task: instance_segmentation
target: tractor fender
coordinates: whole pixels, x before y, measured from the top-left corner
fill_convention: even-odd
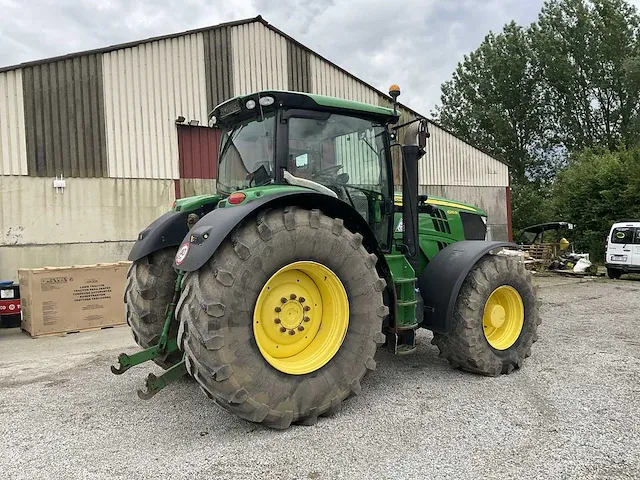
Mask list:
[[[283,192],[265,196],[259,199],[235,206],[229,206],[217,209],[202,217],[184,237],[174,260],[174,267],[184,272],[191,272],[199,269],[210,259],[218,248],[236,227],[245,219],[257,215],[259,211],[269,208],[280,208],[288,206],[296,206],[308,209],[321,209],[325,215],[343,219],[344,223],[350,230],[360,233],[363,237],[363,243],[371,252],[380,253],[376,238],[368,224],[364,219],[352,206],[337,198],[311,190],[307,191],[296,190],[291,192]],[[382,254],[377,257],[383,259]]]
[[[436,254],[427,265],[418,279],[418,285],[424,304],[424,316],[421,326],[438,333],[448,333],[451,327],[455,304],[462,285],[467,276],[476,263],[486,254],[495,249],[506,247],[517,247],[512,243],[508,242],[473,240],[454,242]]]
[[[138,237],[129,254],[128,260],[132,261],[136,261],[154,252],[167,247],[176,246],[180,245],[181,241],[188,232],[187,217],[190,212],[185,212],[169,211],[159,217],[154,221],[145,229],[139,233]]]

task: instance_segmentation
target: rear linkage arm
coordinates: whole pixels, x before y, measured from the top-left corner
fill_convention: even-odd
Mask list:
[[[117,375],[121,375],[132,367],[156,358],[166,353],[171,353],[178,350],[176,339],[169,339],[168,336],[172,319],[174,315],[176,306],[180,296],[182,281],[184,273],[179,271],[171,303],[167,306],[163,328],[158,344],[131,355],[121,353],[118,358],[119,365],[117,367],[112,365],[110,370]],[[149,399],[164,387],[186,374],[186,368],[183,360],[170,368],[159,377],[150,373],[145,382],[146,387],[146,391],[138,390],[138,396],[142,399]]]

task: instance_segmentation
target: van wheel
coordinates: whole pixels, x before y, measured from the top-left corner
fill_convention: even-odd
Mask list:
[[[610,279],[619,279],[621,276],[623,272],[619,270],[615,269],[607,268],[607,274]]]

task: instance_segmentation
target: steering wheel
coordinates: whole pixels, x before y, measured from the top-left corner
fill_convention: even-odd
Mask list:
[[[324,178],[330,180],[334,180],[337,176],[339,170],[343,168],[343,165],[336,165],[320,170],[312,174],[312,179],[317,179]]]

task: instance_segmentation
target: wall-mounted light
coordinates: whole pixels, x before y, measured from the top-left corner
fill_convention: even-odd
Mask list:
[[[199,124],[199,120],[198,120],[192,119],[194,120],[190,120],[189,123],[190,126],[198,126]]]
[[[176,123],[183,123],[185,121],[185,117],[181,115],[176,119]]]

